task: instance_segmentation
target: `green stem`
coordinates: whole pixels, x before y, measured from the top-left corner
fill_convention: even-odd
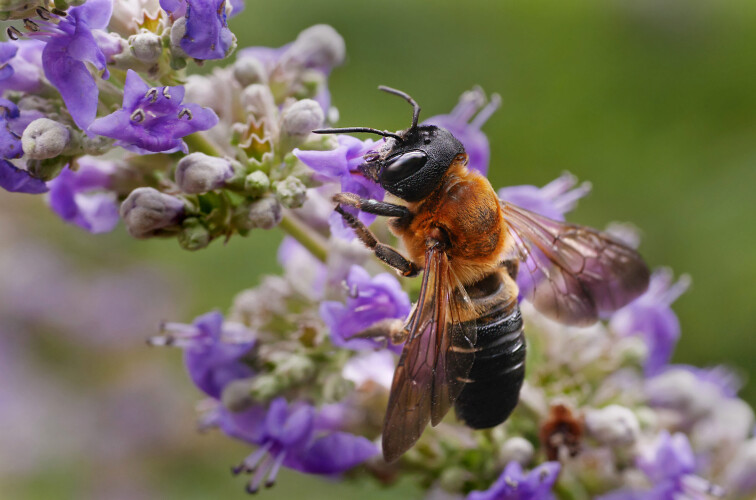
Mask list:
[[[184,138],[190,150],[203,153],[210,156],[220,157],[224,156],[222,152],[208,139],[200,132],[196,132]]]
[[[292,215],[286,213],[283,217],[279,225],[281,229],[294,238],[315,256],[320,261],[325,262],[327,258],[327,248],[323,237],[316,233]]]

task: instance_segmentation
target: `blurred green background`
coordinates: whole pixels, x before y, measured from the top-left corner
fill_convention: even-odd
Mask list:
[[[333,73],[330,87],[342,124],[401,129],[409,122],[407,105],[375,91],[380,83],[408,91],[423,105],[423,117],[450,111],[461,93],[476,84],[503,97],[503,105],[484,128],[491,142],[490,179],[495,187],[516,184],[545,184],[567,170],[594,187],[569,220],[602,228],[611,221],[630,221],[642,229],[641,251],[653,267],[664,266],[693,277],[693,286],[675,305],[684,332],[673,360],[700,365],[728,364],[752,381],[741,393],[751,405],[756,404],[756,285],[756,195],[756,43],[756,3],[745,0],[704,1],[700,0],[452,1],[385,0],[381,2],[338,1],[248,0],[246,11],[230,23],[242,46],[280,46],[294,39],[300,30],[317,23],[330,23],[346,38],[348,63]],[[107,380],[138,370],[169,380],[175,404],[165,409],[138,394],[137,404],[149,403],[174,439],[150,440],[124,454],[102,456],[74,443],[70,454],[39,453],[41,461],[25,471],[0,471],[0,498],[125,498],[244,498],[243,481],[229,476],[227,467],[242,458],[249,449],[214,434],[199,437],[192,432],[197,393],[183,375],[178,351],[145,349],[143,339],[154,332],[147,326],[136,328],[119,346],[93,349],[67,339],[58,325],[36,325],[33,364],[78,397],[108,392]],[[62,266],[88,277],[145,268],[160,270],[165,277],[161,290],[170,303],[168,319],[186,321],[212,308],[226,309],[237,291],[256,284],[261,274],[278,271],[274,255],[281,234],[261,231],[193,254],[181,251],[175,241],[132,241],[120,227],[110,235],[93,236],[57,220],[36,198],[0,193],[0,219],[18,229],[0,245],[0,253],[16,244],[20,268],[37,265],[18,250],[19,237],[51,249]],[[265,498],[415,498],[418,493],[405,486],[400,493],[363,486],[330,485],[318,480],[286,473]],[[46,437],[67,432],[54,413],[33,432],[28,447],[57,446]],[[95,397],[89,410],[99,422],[94,440],[104,447],[117,433]],[[21,382],[6,378],[0,383],[12,387]],[[26,394],[34,410],[39,398]],[[137,425],[150,426],[155,419],[146,418]],[[36,286],[47,287],[42,273]],[[10,460],[7,446],[0,453]]]

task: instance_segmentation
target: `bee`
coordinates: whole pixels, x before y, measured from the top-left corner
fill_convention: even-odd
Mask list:
[[[407,321],[385,322],[367,330],[405,344],[394,374],[383,428],[382,447],[385,460],[392,463],[417,442],[428,423],[437,426],[453,405],[458,418],[474,429],[490,428],[505,421],[517,405],[525,371],[526,345],[516,283],[517,273],[530,272],[533,284],[523,294],[544,315],[567,325],[590,325],[601,315],[618,309],[643,293],[649,284],[649,270],[638,252],[608,235],[587,227],[556,221],[499,199],[486,177],[467,167],[468,157],[461,142],[443,127],[417,124],[421,108],[414,99],[402,91],[382,86],[381,90],[402,98],[413,106],[412,126],[396,133],[365,127],[319,129],[316,134],[369,132],[386,138],[382,148],[366,154],[358,172],[381,185],[392,197],[392,202],[364,199],[350,192],[335,195],[336,210],[375,256],[408,278],[423,273],[419,297]],[[379,241],[352,212],[356,210],[387,217],[391,231],[403,242],[408,256]]]

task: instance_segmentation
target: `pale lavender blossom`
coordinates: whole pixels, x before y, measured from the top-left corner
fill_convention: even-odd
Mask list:
[[[8,80],[7,79],[14,75],[14,68],[8,63],[16,56],[18,49],[16,45],[10,42],[0,42],[0,81]]]
[[[32,176],[28,171],[17,167],[8,160],[19,158],[23,155],[21,139],[21,133],[26,125],[22,123],[21,114],[17,106],[13,103],[5,99],[0,99],[0,187],[10,192],[18,192],[32,194],[38,194],[47,192],[48,188],[44,181]]]
[[[372,277],[362,268],[356,265],[351,268],[346,280],[347,292],[346,303],[331,301],[322,302],[320,306],[320,315],[331,331],[331,341],[337,346],[356,350],[376,348],[382,346],[376,340],[363,338],[351,338],[356,334],[382,320],[391,319],[404,319],[409,313],[411,305],[408,297],[395,277],[387,273],[382,273]]]
[[[182,138],[197,131],[208,130],[217,124],[218,118],[214,111],[195,104],[183,103],[184,93],[184,86],[150,88],[135,71],[129,70],[127,76],[124,89],[123,108],[109,115],[95,120],[89,128],[89,132],[117,139],[116,144],[130,151],[141,154],[158,153],[169,153],[181,150],[186,152],[187,148]]]
[[[422,124],[434,125],[444,128],[462,143],[469,158],[468,167],[486,175],[488,170],[490,155],[490,149],[488,139],[480,129],[501,104],[501,98],[497,93],[492,96],[490,102],[486,103],[486,96],[479,87],[462,94],[457,105],[449,114],[434,116],[425,120]]]
[[[637,466],[646,475],[652,486],[647,489],[623,489],[600,497],[599,500],[677,500],[681,498],[686,498],[703,500],[707,498],[706,494],[721,494],[721,490],[702,478],[696,475],[696,458],[685,434],[678,433],[671,435],[666,431],[662,431],[654,443],[642,450],[636,461]]]
[[[649,355],[645,363],[645,370],[648,375],[659,373],[666,365],[670,359],[680,335],[680,325],[677,317],[671,308],[671,304],[690,286],[690,278],[684,275],[674,284],[672,274],[669,269],[659,269],[652,274],[648,290],[642,295],[612,315],[610,322],[610,328],[622,336],[638,335],[645,341],[648,347]]]
[[[165,335],[150,339],[151,345],[167,345],[179,347],[185,350],[185,366],[190,377],[197,387],[212,398],[219,399],[225,386],[232,381],[253,376],[253,370],[243,359],[255,345],[254,337],[242,324],[225,322],[221,313],[216,311],[199,316],[191,325],[176,323],[165,323],[163,329]]]
[[[366,438],[343,432],[334,432],[330,428],[334,424],[329,419],[317,419],[317,409],[304,402],[288,403],[281,397],[272,401],[266,412],[259,407],[252,407],[242,412],[223,412],[220,421],[220,428],[229,435],[258,446],[257,450],[251,454],[233,471],[237,474],[244,472],[254,474],[247,486],[247,492],[254,493],[264,484],[269,487],[274,483],[281,466],[311,474],[332,475],[344,472],[365,461],[378,453],[377,447]],[[322,422],[327,422],[328,429],[319,428]]]
[[[354,193],[364,198],[378,200],[382,200],[385,192],[379,184],[362,175],[359,167],[365,163],[364,156],[378,147],[382,143],[368,139],[363,141],[348,135],[337,135],[338,146],[334,149],[324,151],[295,149],[293,153],[301,161],[316,172],[315,179],[325,182],[339,182],[341,186],[341,191]],[[352,231],[344,225],[342,218],[337,214],[331,216],[330,223],[332,232],[345,239],[352,239],[354,236]],[[343,208],[359,218],[364,224],[369,225],[375,220],[377,216],[349,207]]]
[[[2,61],[4,65],[0,86],[0,93],[9,90],[15,90],[32,93],[40,89],[42,77],[44,79],[42,57],[42,53],[45,45],[42,41],[33,39],[23,39],[4,43],[3,57]]]
[[[524,473],[521,465],[516,461],[512,461],[506,467],[495,483],[487,491],[473,491],[467,496],[467,500],[550,500],[555,498],[551,491],[557,479],[561,467],[558,462],[547,462],[540,465],[528,473]]]
[[[58,23],[40,21],[42,29],[29,35],[42,38],[46,43],[42,53],[42,62],[47,79],[58,89],[75,123],[83,129],[87,128],[96,116],[99,91],[94,78],[87,67],[87,62],[103,73],[104,78],[108,77],[106,66],[107,60],[95,37],[93,30],[107,28],[112,12],[112,0],[89,0],[85,4],[69,9],[66,17],[60,18]]]
[[[72,171],[67,165],[56,178],[47,183],[50,190],[49,202],[52,210],[64,220],[74,224],[94,234],[108,232],[115,227],[119,219],[119,209],[115,192],[109,191],[112,175],[117,167],[112,162],[85,156],[77,160],[78,167],[76,171]]]
[[[182,18],[174,24],[173,29],[183,31],[178,45],[187,56],[200,60],[222,59],[227,56],[234,45],[235,39],[228,27],[226,16],[226,0],[160,0],[160,6],[175,18]]]

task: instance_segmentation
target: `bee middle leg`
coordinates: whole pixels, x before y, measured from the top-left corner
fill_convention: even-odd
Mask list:
[[[405,321],[397,318],[388,318],[377,322],[365,329],[349,337],[349,339],[357,339],[361,338],[374,339],[386,339],[393,344],[400,344],[406,341],[409,334],[405,326]]]
[[[420,272],[420,268],[414,264],[402,255],[395,249],[389,246],[379,242],[369,229],[364,224],[351,214],[347,212],[338,204],[335,209],[342,217],[347,224],[354,230],[358,238],[370,249],[374,252],[376,256],[390,266],[398,271],[404,276],[410,277],[415,276]]]

